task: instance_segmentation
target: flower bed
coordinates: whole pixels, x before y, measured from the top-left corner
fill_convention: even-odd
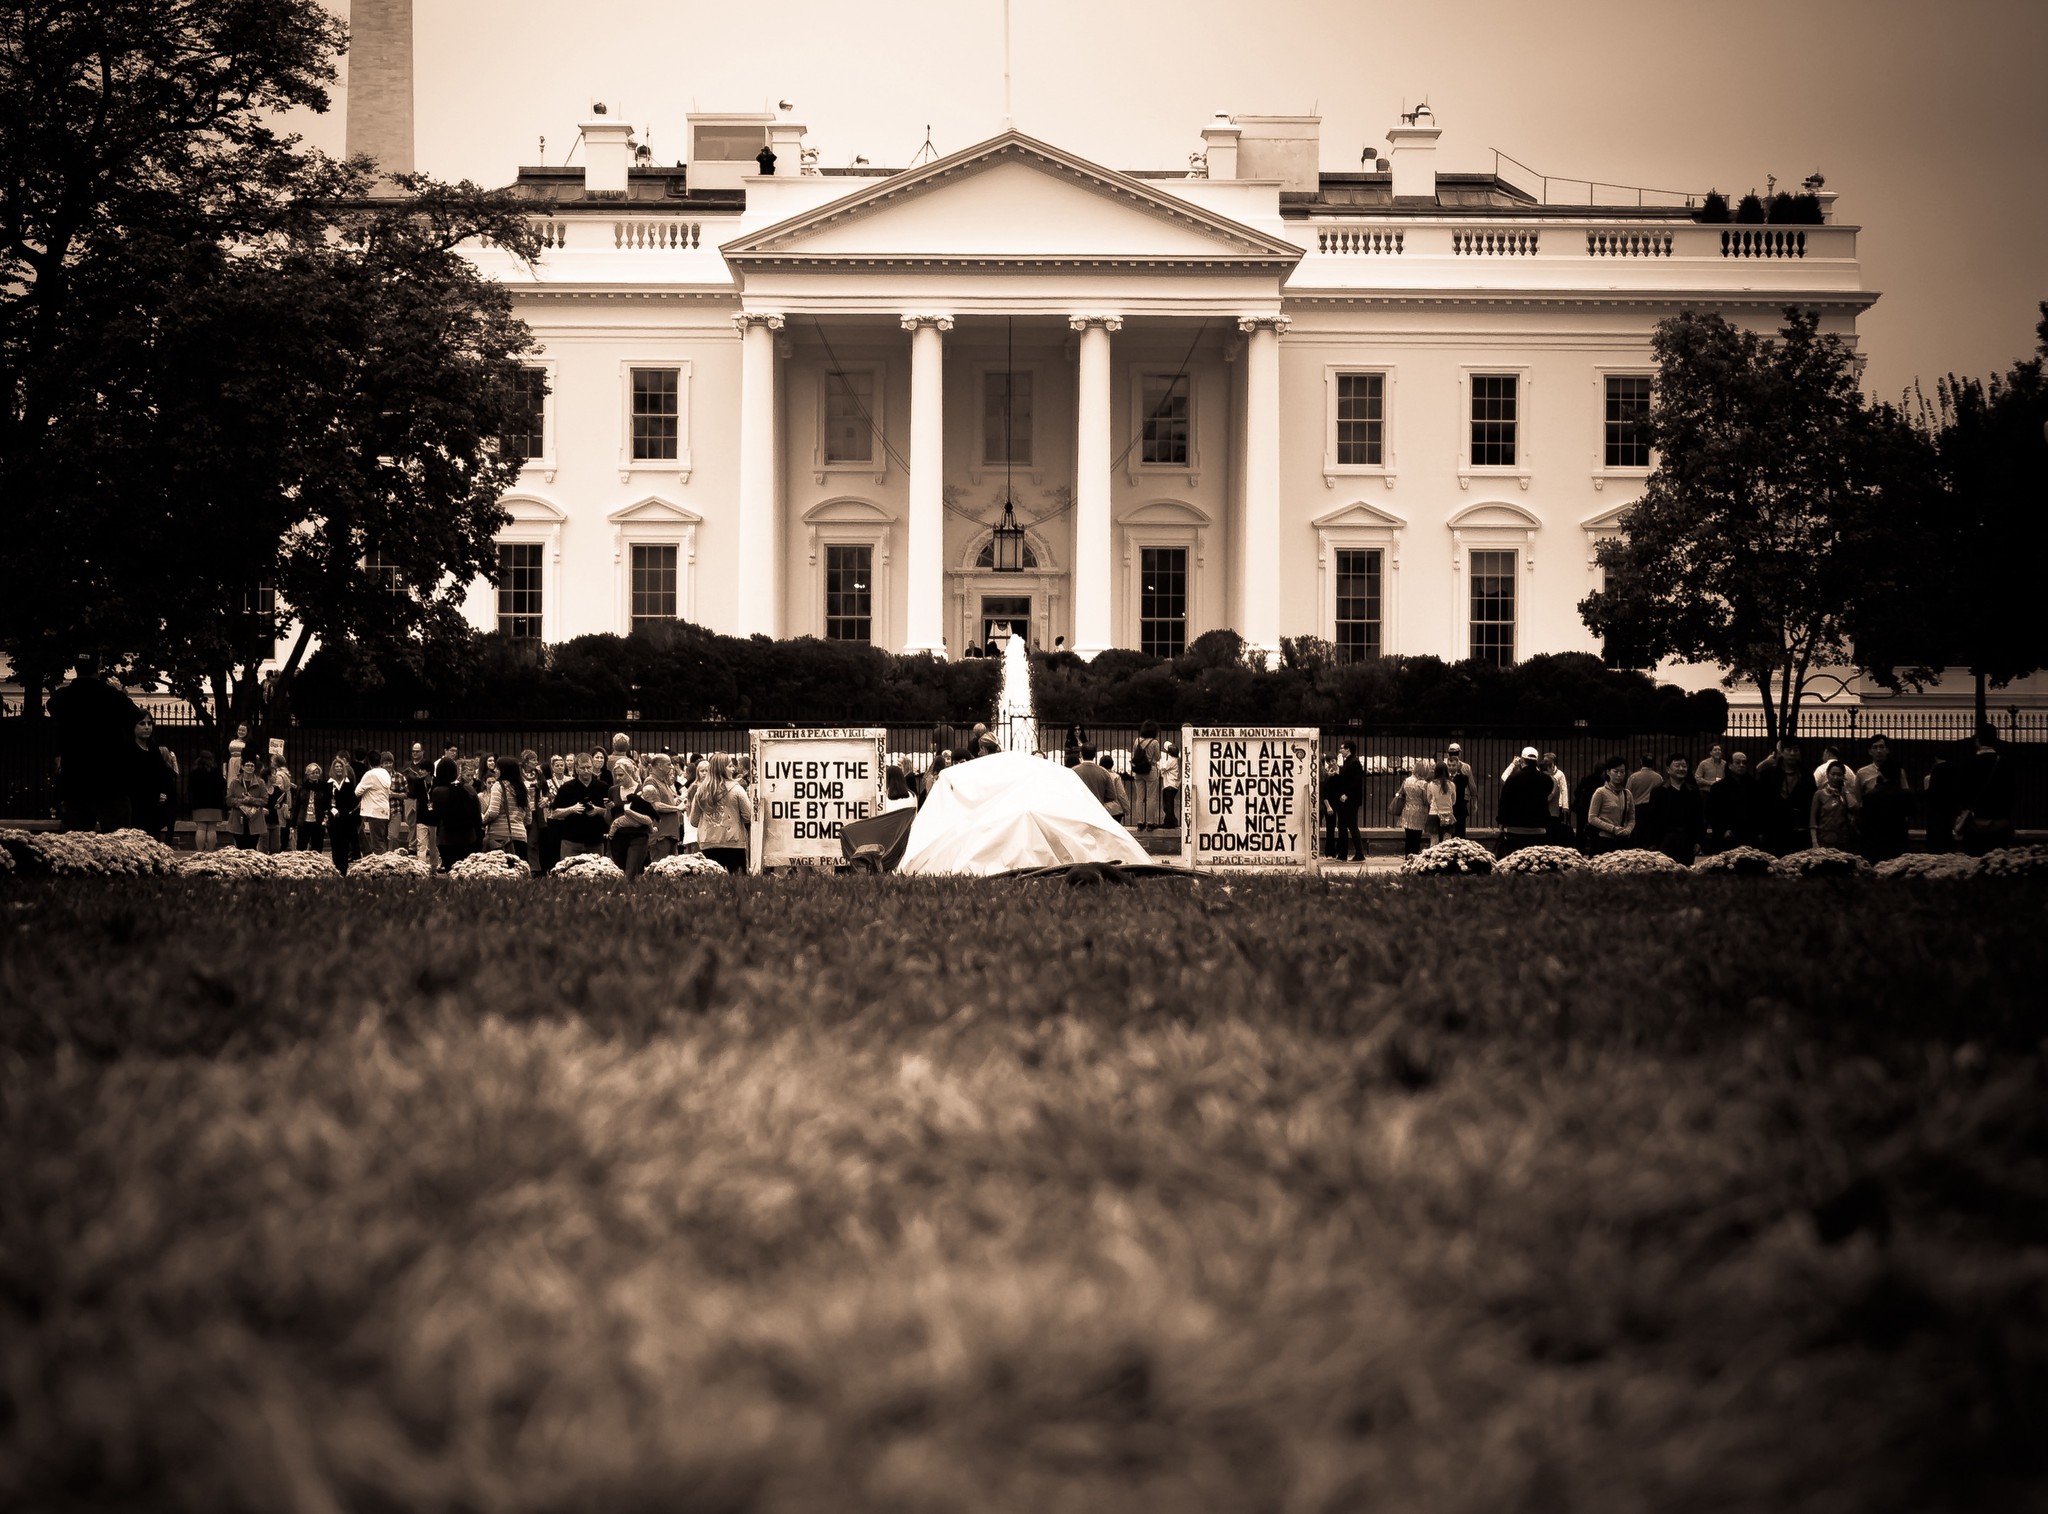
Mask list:
[[[2048,845],[2035,845],[2001,849],[1989,853],[1979,862],[1979,869],[1983,875],[1997,877],[2018,877],[2048,874]]]
[[[352,863],[348,871],[348,878],[373,880],[397,878],[420,879],[431,877],[432,871],[425,862],[409,852],[388,851],[364,856]]]
[[[1465,838],[1449,838],[1423,851],[1405,858],[1402,865],[1402,873],[1416,875],[1482,875],[1492,872],[1496,860],[1484,846]]]
[[[1964,853],[1908,853],[1877,863],[1873,869],[1874,875],[1881,878],[1960,878],[1974,876],[1981,870],[1979,860]]]
[[[1822,847],[1794,852],[1775,860],[1771,869],[1774,875],[1807,877],[1822,876],[1848,876],[1871,873],[1871,865],[1861,856],[1837,849]]]
[[[1722,873],[1752,877],[1769,875],[1776,859],[1771,853],[1755,847],[1739,846],[1698,858],[1692,865],[1693,871],[1700,873]]]
[[[229,847],[194,854],[182,860],[178,871],[185,876],[230,879],[270,879],[279,875],[274,856],[255,851]]]
[[[727,871],[717,863],[699,853],[678,853],[649,864],[641,877],[667,881],[722,876]]]
[[[625,873],[608,857],[599,853],[587,853],[564,858],[556,864],[549,874],[550,878],[588,882],[625,881]]]
[[[532,869],[525,860],[510,852],[487,850],[473,853],[449,869],[448,877],[467,880],[516,881],[532,878]]]
[[[1589,861],[1574,848],[1554,845],[1541,845],[1522,848],[1495,862],[1494,871],[1503,874],[1556,873],[1585,870]]]
[[[316,851],[294,851],[275,854],[272,859],[276,876],[300,881],[331,880],[342,876],[328,853]]]
[[[57,877],[106,877],[161,876],[177,871],[177,854],[140,830],[125,829],[106,834],[86,832],[34,832],[14,830],[0,832],[0,849],[8,854],[8,872]]]
[[[1686,874],[1691,870],[1662,852],[1643,849],[1630,849],[1604,854],[1592,859],[1589,865],[1589,871],[1609,875]]]

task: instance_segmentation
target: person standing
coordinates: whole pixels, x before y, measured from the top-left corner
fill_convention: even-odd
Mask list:
[[[1457,789],[1449,769],[1443,761],[1433,763],[1425,788],[1427,808],[1423,819],[1424,845],[1430,848],[1455,834]]]
[[[480,844],[482,823],[481,810],[475,790],[462,779],[462,759],[456,756],[445,756],[436,764],[431,801],[436,820],[436,841],[443,866],[450,869],[477,850]]]
[[[1622,850],[1628,847],[1637,825],[1636,803],[1627,786],[1629,772],[1625,758],[1616,755],[1605,766],[1604,781],[1589,797],[1587,820],[1589,851],[1596,855]]]
[[[1149,720],[1143,723],[1132,747],[1129,765],[1131,777],[1129,787],[1133,828],[1140,831],[1156,830],[1161,824],[1161,788],[1157,765],[1163,752],[1158,739],[1158,724]]]
[[[1466,834],[1473,798],[1474,773],[1469,764],[1464,761],[1460,742],[1452,742],[1447,745],[1443,761],[1456,793],[1456,800],[1453,827],[1450,834],[1463,838]]]
[[[262,756],[245,755],[234,776],[227,785],[228,828],[238,850],[262,850],[266,834],[270,787]]]
[[[53,692],[48,701],[48,711],[55,724],[60,765],[58,793],[64,829],[109,832],[131,824],[131,777],[127,755],[134,745],[134,732],[143,712],[125,693],[104,680],[95,655],[79,654],[74,680]]]
[[[685,817],[685,806],[676,781],[673,760],[668,754],[657,754],[650,759],[650,772],[640,794],[653,810],[654,824],[649,846],[649,860],[659,860],[675,855],[682,844],[682,833]],[[900,769],[892,766],[888,769],[891,785],[900,785],[904,782]]]
[[[528,856],[529,819],[531,812],[531,793],[518,759],[508,757],[499,760],[497,770],[486,788],[480,812],[484,846],[488,849],[508,852],[525,860]]]
[[[189,793],[194,831],[194,849],[200,853],[217,848],[219,835],[226,818],[226,780],[217,757],[210,748],[201,748],[194,757],[194,770],[190,778]]]
[[[1700,795],[1689,774],[1689,761],[1682,753],[1670,753],[1659,785],[1638,803],[1637,839],[1640,846],[1661,851],[1679,863],[1689,866],[1696,857],[1704,830],[1704,814]]]
[[[1441,773],[1443,783],[1447,786],[1450,809],[1454,815],[1456,795],[1447,764],[1416,757],[1410,764],[1410,769],[1390,799],[1388,814],[1390,821],[1404,831],[1404,856],[1421,853],[1432,810],[1430,782],[1424,778],[1425,773]]]
[[[1728,760],[1726,774],[1705,796],[1706,850],[1719,853],[1739,846],[1760,847],[1763,841],[1761,803],[1756,776],[1750,770],[1747,753],[1738,750]]]
[[[373,856],[388,850],[392,800],[392,752],[385,751],[378,754],[376,762],[363,774],[356,787],[364,836],[365,852]]]
[[[133,726],[129,778],[129,799],[132,824],[157,840],[167,839],[174,820],[179,781],[176,759],[169,748],[154,744],[154,720],[145,711]]]
[[[1169,831],[1177,832],[1181,830],[1180,804],[1182,796],[1181,760],[1177,744],[1171,738],[1162,741],[1162,755],[1159,767],[1163,823]]]
[[[295,792],[286,760],[281,755],[269,761],[270,779],[267,802],[265,850],[274,853],[293,850],[292,835],[295,817],[293,811]]]
[[[1758,766],[1759,795],[1765,847],[1782,856],[1809,846],[1811,807],[1815,786],[1812,774],[1805,768],[1797,741],[1781,740],[1776,751]]]
[[[1708,753],[1693,769],[1693,778],[1702,796],[1703,802],[1710,796],[1713,789],[1726,775],[1728,766],[1724,756],[1724,747],[1719,743],[1711,744]]]
[[[747,839],[753,820],[752,805],[745,791],[731,781],[727,758],[722,754],[711,754],[707,776],[692,795],[688,818],[698,831],[701,852],[733,874],[745,873],[748,865]]]
[[[1892,757],[1890,741],[1882,734],[1873,736],[1868,743],[1869,761],[1853,775],[1853,786],[1861,803],[1863,855],[1874,864],[1902,855],[1907,847],[1912,797],[1911,781],[1902,764]]]
[[[1128,811],[1128,802],[1121,778],[1098,760],[1098,749],[1091,743],[1084,742],[1081,749],[1082,760],[1073,770],[1096,799],[1112,817],[1121,821]]]
[[[301,851],[322,851],[326,849],[327,822],[333,795],[325,780],[324,771],[318,763],[311,763],[305,769],[299,798],[295,802],[296,826],[295,849]]]
[[[1642,753],[1639,758],[1636,770],[1627,776],[1626,785],[1639,811],[1655,790],[1663,785],[1664,778],[1653,755],[1649,753]]]
[[[1848,784],[1846,765],[1837,757],[1829,760],[1823,770],[1824,782],[1816,788],[1809,805],[1809,841],[1812,848],[1828,848],[1851,852],[1858,851],[1860,842],[1859,803],[1854,788]]]
[[[1953,826],[1955,837],[1970,855],[1979,856],[2015,844],[2016,781],[2012,766],[2000,749],[1996,730],[1987,723],[1979,727],[1957,788],[1961,806]]]
[[[1497,855],[1504,857],[1523,847],[1541,845],[1549,833],[1554,786],[1553,775],[1543,771],[1540,753],[1533,747],[1525,747],[1503,778],[1498,817],[1499,835]]]
[[[1542,754],[1540,765],[1551,781],[1552,789],[1547,805],[1549,820],[1547,840],[1552,844],[1570,846],[1575,838],[1570,783],[1555,751],[1547,751]]]
[[[1354,742],[1347,740],[1340,744],[1337,764],[1330,790],[1334,819],[1331,853],[1334,860],[1365,860],[1366,851],[1359,829],[1359,815],[1365,792],[1364,772]]]
[[[331,856],[338,871],[346,873],[359,853],[359,800],[354,769],[347,752],[337,752],[328,767],[328,838]]]

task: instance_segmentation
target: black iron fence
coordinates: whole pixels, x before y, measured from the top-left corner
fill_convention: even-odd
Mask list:
[[[1368,775],[1362,818],[1366,826],[1385,825],[1388,805],[1414,758],[1439,756],[1455,740],[1474,775],[1470,825],[1483,829],[1493,826],[1501,775],[1524,746],[1556,754],[1576,796],[1611,756],[1621,755],[1633,769],[1640,757],[1682,752],[1696,762],[1717,740],[1729,753],[1744,749],[1756,760],[1768,749],[1760,730],[1744,727],[1748,712],[1737,711],[1721,736],[1556,727],[1326,725],[1320,729],[1322,750],[1330,757],[1346,739],[1355,744]],[[804,722],[753,721],[745,724],[635,722],[617,728],[577,722],[396,723],[374,726],[293,728],[283,736],[285,755],[295,773],[347,751],[353,761],[388,749],[403,760],[416,742],[433,758],[452,740],[466,756],[508,756],[531,750],[543,759],[606,747],[615,730],[625,730],[640,751],[741,753],[747,749],[749,730]],[[1817,763],[1823,746],[1835,746],[1853,766],[1866,761],[1869,737],[1884,733],[1918,785],[1940,755],[1954,755],[1973,729],[1968,711],[1881,715],[1868,710],[1807,712],[1802,719],[1802,754]],[[0,817],[38,819],[54,813],[57,748],[53,723],[43,718],[0,718]],[[2029,830],[2048,828],[2048,712],[1999,713],[2018,787],[2020,825]],[[886,725],[891,757],[919,770],[931,761],[935,737],[930,725]],[[1140,728],[1135,724],[1086,724],[1081,732],[1113,765],[1125,770]],[[174,751],[187,775],[205,734],[199,726],[164,721],[157,726],[157,740]],[[1013,746],[1057,752],[1065,745],[1065,729],[1047,724],[1011,733]]]

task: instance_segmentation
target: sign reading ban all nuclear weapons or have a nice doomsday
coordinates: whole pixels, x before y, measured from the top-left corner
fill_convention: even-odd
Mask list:
[[[1183,732],[1184,856],[1195,869],[1258,868],[1317,868],[1318,732],[1312,728],[1185,728]]]
[[[883,803],[886,732],[880,728],[760,730],[750,732],[750,749],[757,782],[752,797],[756,819],[750,835],[750,869],[837,863],[842,857],[840,834],[846,823],[879,814]]]

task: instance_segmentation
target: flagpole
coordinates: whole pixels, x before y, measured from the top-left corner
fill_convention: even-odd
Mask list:
[[[1015,129],[1011,100],[1011,77],[1010,0],[1003,0],[1003,78],[1004,130],[1008,132]]]

